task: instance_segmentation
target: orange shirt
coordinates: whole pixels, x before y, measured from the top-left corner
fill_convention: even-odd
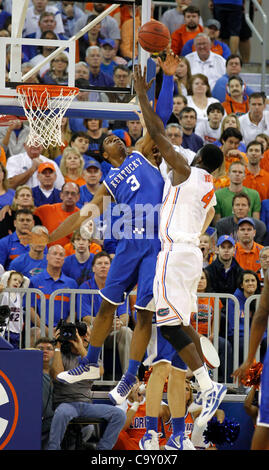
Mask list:
[[[198,297],[198,312],[192,312],[190,322],[194,329],[197,330],[199,334],[205,335],[207,336],[209,331],[213,332],[211,326],[213,322],[214,318],[214,313],[215,299],[212,297],[207,297],[205,292],[205,297]],[[222,307],[222,303],[219,299],[219,309],[223,308]],[[208,324],[210,319],[211,325],[209,326]],[[198,323],[198,330],[197,329],[197,321]]]
[[[1,145],[0,148],[0,161],[5,167],[6,165],[6,156],[4,148]]]
[[[260,167],[266,171],[269,172],[269,149],[265,151],[262,158],[260,162]]]
[[[180,55],[182,49],[185,43],[189,40],[194,38],[200,33],[203,31],[203,27],[200,25],[198,25],[195,31],[188,31],[185,24],[183,24],[183,25],[172,33],[171,38],[171,48],[174,53],[178,55]]]
[[[93,242],[89,244],[91,245],[90,246],[89,249],[90,253],[96,254],[101,251],[102,251],[102,247],[98,244]],[[69,255],[75,254],[75,250],[71,241],[64,246],[66,254],[66,256],[71,256]]]
[[[74,213],[80,210],[77,206],[72,212],[67,212],[62,209],[62,203],[57,203],[55,204],[46,204],[39,207],[35,209],[34,214],[38,216],[44,226],[48,229],[49,233],[53,232],[65,219]],[[67,236],[49,244],[49,246],[53,245],[58,244],[64,247],[70,240],[71,234]]]
[[[238,241],[235,246],[235,259],[244,270],[253,270],[254,272],[258,271],[261,267],[259,259],[260,255],[260,252],[263,247],[263,246],[255,242],[253,242],[253,246],[251,250],[250,251],[246,251]]]
[[[243,182],[243,185],[251,189],[252,189],[256,190],[259,194],[261,199],[261,201],[269,198],[269,173],[263,169],[261,169],[259,173],[256,175],[254,175],[246,168],[245,172],[246,176]]]
[[[68,182],[72,182],[78,184],[80,186],[82,186],[86,184],[86,182],[83,177],[80,177],[76,179],[71,179],[70,177],[66,176],[64,178],[66,183]]]
[[[237,156],[232,156],[226,155],[225,158],[225,174],[217,178],[214,177],[213,180],[215,190],[220,189],[226,187],[228,187],[230,183],[230,179],[228,175],[230,164],[236,161],[243,161],[247,166],[248,162],[248,159],[245,153],[241,152],[240,153],[242,157],[241,159]]]
[[[241,103],[234,101],[231,97],[226,95],[226,99],[222,104],[227,114],[236,113],[237,115],[241,115],[247,113],[249,110],[249,100],[248,98]]]

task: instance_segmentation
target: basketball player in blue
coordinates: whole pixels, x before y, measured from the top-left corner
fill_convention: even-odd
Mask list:
[[[255,359],[258,348],[264,336],[264,334],[267,329],[269,313],[269,272],[267,269],[264,279],[264,285],[258,306],[252,320],[249,344],[249,350],[247,358],[239,368],[232,373],[233,377],[241,381],[245,378]],[[269,349],[268,347],[263,365],[259,394],[259,409],[258,416],[251,444],[251,450],[269,450]]]

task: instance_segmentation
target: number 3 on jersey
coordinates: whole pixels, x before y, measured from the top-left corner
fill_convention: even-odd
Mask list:
[[[212,189],[212,190],[205,194],[201,200],[204,204],[204,208],[206,208],[209,204],[214,194],[214,189]]]
[[[131,191],[136,191],[138,188],[139,190],[140,184],[137,179],[133,174],[132,176],[128,177],[126,181],[126,182],[131,185],[130,186]]]

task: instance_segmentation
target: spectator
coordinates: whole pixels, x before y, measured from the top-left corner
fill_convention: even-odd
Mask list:
[[[171,7],[165,11],[161,18],[161,22],[165,24],[169,30],[170,34],[171,34],[180,27],[184,24],[184,15],[183,13],[186,8],[191,4],[192,0],[176,0],[177,5],[175,8],[171,8]],[[199,22],[202,27],[203,25],[203,20],[201,16],[200,17]]]
[[[75,253],[66,257],[63,266],[62,270],[65,275],[76,280],[77,284],[80,285],[91,277],[93,273],[92,269],[92,265],[94,256],[89,250],[90,244],[91,243],[89,239],[82,236],[79,230],[74,232],[71,239],[75,252]]]
[[[185,55],[190,64],[192,74],[201,73],[209,78],[208,79],[211,90],[213,90],[216,82],[225,72],[225,60],[222,56],[211,51],[211,42],[209,37],[204,33],[199,33],[194,39],[194,45],[196,50],[192,53]]]
[[[240,75],[242,68],[242,61],[240,56],[236,54],[231,54],[226,61],[226,70],[220,78],[216,82],[212,90],[212,96],[219,100],[221,102],[225,101],[226,92],[226,88],[229,77],[235,75]],[[253,89],[246,85],[246,93],[248,97],[253,93]]]
[[[44,12],[48,12],[52,14],[55,19],[56,24],[55,29],[56,34],[64,34],[64,29],[61,14],[57,7],[54,5],[48,5],[48,0],[32,0],[32,5],[28,7],[26,14],[25,22],[23,32],[23,36],[25,37],[37,32],[39,28],[38,27],[40,20],[41,16]]]
[[[256,136],[261,133],[268,133],[269,125],[269,112],[265,110],[266,104],[266,95],[262,92],[251,93],[253,94],[249,98],[249,112],[239,117],[240,124],[242,132],[243,138],[244,143],[247,145],[250,141],[255,140]]]
[[[64,149],[60,164],[60,170],[63,176],[64,176],[65,182],[71,182],[75,183],[79,186],[85,185],[85,181],[83,177],[84,159],[80,152],[74,147],[69,146]]]
[[[256,233],[255,223],[252,218],[244,218],[239,220],[238,224],[237,233],[237,240],[236,246],[235,257],[238,262],[242,268],[246,270],[250,269],[256,272],[260,269],[260,252],[263,247],[264,246],[254,241]]]
[[[187,106],[182,109],[179,115],[179,123],[182,128],[183,132],[183,136],[182,147],[188,149],[192,150],[193,152],[197,152],[203,145],[203,141],[201,137],[197,135],[194,131],[196,126],[197,120],[197,114],[195,109]]]
[[[101,32],[101,26],[100,22],[99,22],[78,39],[79,59],[79,60],[84,61],[86,57],[86,52],[88,48],[92,46],[96,46],[100,47],[102,43],[103,40],[105,39]],[[91,22],[97,18],[97,15],[90,15],[87,19],[86,24],[90,24]]]
[[[204,119],[197,123],[195,130],[197,135],[199,135],[203,140],[204,144],[214,143],[220,138],[221,134],[221,124],[223,117],[225,113],[223,106],[218,102],[209,104],[206,110],[207,118],[208,120]]]
[[[169,139],[172,143],[178,147],[178,151],[185,157],[187,161],[191,164],[195,156],[195,152],[192,151],[187,148],[183,148],[182,145],[183,137],[183,133],[182,129],[180,125],[176,123],[171,123],[166,125],[166,134]],[[162,175],[164,179],[166,179],[169,171],[169,165],[165,162],[164,158],[160,165],[160,170]]]
[[[88,157],[87,161],[93,158],[100,162],[102,159],[100,149],[102,148],[102,144],[104,140],[107,136],[107,132],[104,131],[102,127],[102,119],[86,118],[84,121],[84,126],[86,130],[86,133],[89,139],[88,147],[86,152],[85,152]]]
[[[233,127],[239,130],[240,132],[240,123],[238,117],[235,113],[231,113],[231,114],[224,116],[224,117],[221,124],[221,129],[220,136],[228,127]],[[238,150],[245,153],[246,151],[246,145],[241,141],[238,147]],[[216,145],[220,147],[222,144],[220,140],[214,141],[215,145]]]
[[[45,156],[52,160],[56,160],[57,157],[62,154],[63,150],[69,145],[70,140],[72,136],[72,132],[70,126],[70,119],[64,116],[62,119],[61,124],[61,145],[51,145],[46,149],[43,152],[44,156]]]
[[[141,26],[141,7],[135,7],[135,21],[133,15],[133,9],[129,10],[130,17],[123,22],[120,27],[121,34],[121,38],[119,46],[119,52],[120,56],[124,58],[127,62],[137,57],[138,57],[138,31]],[[135,22],[135,28],[134,25],[134,20]]]
[[[60,450],[62,441],[68,424],[73,418],[80,417],[94,419],[104,419],[106,422],[105,430],[96,446],[96,450],[111,450],[116,442],[119,433],[125,422],[125,415],[122,410],[108,404],[102,404],[92,403],[92,382],[85,381],[81,381],[70,386],[56,380],[58,374],[70,368],[78,365],[81,358],[86,357],[90,334],[88,328],[86,334],[81,336],[77,333],[75,340],[70,340],[70,347],[67,354],[65,353],[60,342],[58,340],[59,334],[59,330],[56,331],[56,344],[54,357],[51,368],[51,376],[53,380],[54,390],[53,396],[54,414],[51,425],[49,439],[48,450]]]
[[[61,202],[60,195],[60,190],[55,187],[55,182],[57,177],[54,165],[50,162],[45,162],[40,164],[38,168],[37,177],[38,181],[38,185],[32,188],[32,193],[35,207],[41,206],[45,204],[52,204]]]
[[[263,157],[260,163],[261,168],[268,172],[269,172],[269,151],[268,153],[269,145],[269,136],[266,134],[262,133],[257,135],[255,140],[262,143],[263,145]]]
[[[121,36],[120,30],[117,21],[110,15],[108,15],[101,20],[101,33],[104,38],[109,38],[115,41],[116,47],[116,52],[118,49],[119,43]],[[105,10],[106,6],[105,4],[97,2],[93,2],[92,6],[92,10],[89,15],[99,15]],[[87,19],[81,19],[76,22],[75,29],[75,33],[81,30],[86,24]],[[121,9],[123,8],[125,7],[121,7]]]
[[[188,86],[188,93],[187,98],[188,106],[195,109],[197,114],[197,125],[202,121],[207,119],[207,109],[210,104],[219,102],[211,96],[211,92],[208,80],[206,76],[200,73],[192,75],[191,80]]]
[[[261,206],[260,219],[265,223],[267,230],[267,237],[269,233],[269,199],[262,201]]]
[[[27,288],[29,285],[29,279],[20,272],[9,270],[2,275],[1,280],[1,284],[4,289],[1,296],[1,306],[7,305],[10,309],[10,314],[6,322],[6,328],[4,334],[5,339],[16,349],[20,349],[22,346],[22,333],[24,325],[24,311],[22,303],[22,295],[15,290],[21,288]],[[5,292],[5,288],[14,289],[14,292]]]
[[[211,51],[220,55],[225,59],[229,57],[231,53],[229,46],[224,42],[218,40],[220,32],[220,24],[217,20],[213,19],[209,19],[205,25],[204,32],[207,34],[211,41]],[[194,45],[194,41],[195,40],[191,39],[186,42],[182,49],[181,54],[184,56],[195,51]]]
[[[100,47],[96,45],[87,48],[85,55],[85,59],[89,67],[90,73],[89,77],[89,81],[90,85],[94,85],[100,87],[113,87],[114,83],[113,78],[101,71],[102,56]]]
[[[53,415],[54,414],[52,397],[53,399],[53,387],[52,382],[50,376],[50,369],[51,365],[54,355],[54,340],[50,339],[47,337],[41,337],[35,342],[34,347],[38,350],[43,351],[43,365],[42,388],[42,434],[41,438],[42,442],[42,450],[47,450],[49,432]]]
[[[129,358],[129,353],[132,336],[132,331],[128,326],[130,313],[127,302],[126,300],[123,304],[118,306],[116,311],[113,330],[105,342],[105,347],[109,348],[113,347],[113,336],[116,335],[116,342],[118,349],[122,371],[127,369]],[[88,289],[99,290],[104,287],[111,263],[111,259],[108,253],[102,251],[95,255],[92,264],[93,276],[80,285],[80,289]],[[83,297],[77,296],[77,314],[81,313],[81,319],[89,325],[92,325],[101,305],[102,296],[98,294],[93,295],[91,294],[82,294]]]
[[[49,316],[49,299],[51,294],[58,289],[77,289],[77,284],[75,280],[70,278],[63,274],[62,268],[65,258],[65,251],[63,247],[59,245],[54,245],[49,248],[46,256],[47,258],[47,269],[31,278],[29,288],[38,289],[43,292],[46,298],[45,325],[46,334],[48,334]],[[60,319],[67,320],[70,312],[70,294],[66,293],[62,296],[56,296],[54,300],[54,315],[52,321],[55,328]],[[31,319],[33,324],[39,328],[41,325],[41,299],[33,294],[31,304]]]
[[[34,221],[35,225],[40,224],[41,222],[38,216],[35,216],[34,213],[35,208],[33,199],[32,190],[26,185],[22,185],[24,186],[19,186],[16,190],[11,206],[7,205],[3,207],[1,211],[0,230],[0,239],[7,235],[15,231],[14,222],[16,211],[20,209],[29,209],[33,213]]]
[[[259,277],[261,289],[264,287],[264,278],[267,271],[269,267],[269,246],[265,246],[261,249],[260,254],[260,263],[261,267],[260,268],[257,272],[258,277]]]
[[[55,183],[56,188],[60,189],[64,183],[64,179],[56,163],[53,162],[48,158],[42,155],[43,148],[41,145],[38,147],[31,146],[25,143],[24,146],[24,152],[14,155],[9,158],[6,166],[8,174],[8,181],[11,188],[16,189],[18,186],[26,184],[32,188],[38,185],[37,171],[40,164],[46,162],[50,162],[54,165],[55,169],[57,175]]]
[[[228,42],[232,53],[235,54],[238,52],[239,44],[239,37],[241,28],[242,20],[242,14],[243,0],[211,0],[209,6],[213,7],[213,14],[215,19],[219,21],[221,25],[220,36],[223,39]]]
[[[100,67],[103,72],[109,75],[113,78],[114,67],[118,64],[117,63],[114,59],[115,59],[115,50],[116,44],[114,40],[112,39],[106,38],[101,41],[102,62]]]
[[[247,164],[247,159],[246,155],[238,150],[238,147],[242,138],[241,132],[234,128],[228,128],[221,134],[220,140],[222,143],[221,149],[224,155],[224,160],[222,166],[213,174],[214,180],[214,185],[216,189],[220,189],[229,186],[229,168],[232,162],[238,161]]]
[[[168,124],[173,123],[179,123],[179,116],[180,112],[183,108],[187,106],[187,100],[186,96],[176,95],[174,95],[173,100],[173,111],[168,121]]]
[[[175,73],[174,77],[175,81],[176,86],[177,84],[178,92],[179,96],[184,95],[182,96],[187,96],[187,89],[192,75],[191,68],[189,62],[186,58],[182,56]]]
[[[143,128],[141,123],[140,120],[129,120],[126,122],[127,126],[127,130],[129,135],[131,139],[131,147],[134,147],[137,141],[142,137],[143,133]]]
[[[44,84],[53,85],[63,85],[67,86],[68,84],[68,59],[67,55],[63,52],[58,54],[55,58],[51,60],[50,64],[50,68],[42,77],[42,81]]]
[[[181,54],[183,46],[185,45],[188,40],[192,39],[196,36],[203,31],[203,27],[199,24],[200,18],[200,11],[198,7],[191,5],[184,9],[183,13],[184,17],[184,24],[174,31],[171,35],[171,48],[174,53],[178,55],[184,55]]]
[[[79,209],[76,205],[79,199],[80,195],[80,191],[79,187],[76,183],[68,182],[63,185],[60,195],[62,201],[61,203],[51,204],[44,205],[36,208],[35,213],[40,219],[43,225],[47,228],[50,233],[56,229],[64,220],[75,212],[79,211]],[[70,235],[57,241],[57,244],[63,246],[69,242],[71,235]]]
[[[131,70],[126,65],[120,64],[114,68],[114,73],[113,78],[115,87],[124,88],[130,89],[131,78],[132,77]],[[109,93],[107,96],[109,102],[118,103],[128,103],[133,99],[134,95],[132,95],[130,90],[130,93],[119,93],[121,92]],[[109,126],[112,130],[115,129],[120,129],[127,130],[127,126],[126,121],[113,120],[109,122]]]
[[[249,196],[244,192],[239,192],[234,195],[232,201],[232,215],[222,218],[217,222],[215,227],[217,232],[217,237],[227,234],[231,236],[236,240],[237,238],[237,225],[240,219],[245,218],[249,216],[251,211],[251,202]],[[255,241],[258,243],[263,244],[267,229],[265,224],[260,220],[252,217],[253,222],[254,220],[256,230]]]
[[[238,287],[234,293],[235,298],[239,300],[239,306],[240,310],[239,315],[239,336],[238,340],[239,346],[239,363],[243,363],[244,345],[244,331],[246,327],[245,324],[245,304],[248,298],[254,295],[259,295],[261,292],[260,282],[257,273],[247,268],[239,277],[238,282]],[[235,304],[230,298],[228,301],[228,340],[234,350],[235,314]],[[253,299],[249,307],[249,328],[250,326],[252,317],[255,313],[257,300]],[[266,351],[266,340],[264,339],[261,344],[262,360]]]
[[[31,231],[34,225],[34,220],[32,212],[28,209],[21,209],[16,212],[14,223],[15,232],[0,239],[0,264],[2,264],[5,270],[8,270],[10,265],[11,261],[21,254],[29,252],[29,245],[23,245],[20,241],[19,237],[27,231]]]
[[[93,159],[94,160],[90,160],[85,164],[83,173],[86,185],[80,187],[80,198],[77,204],[78,207],[80,208],[86,203],[91,201],[94,195],[100,186],[100,182],[102,177],[102,172],[100,163]]]
[[[10,270],[14,270],[20,272],[29,279],[33,276],[42,272],[46,269],[47,265],[46,255],[45,253],[47,250],[45,245],[41,244],[34,244],[30,243],[29,246],[30,247],[29,252],[20,255],[11,261],[10,266]],[[36,233],[40,233],[44,232],[48,234],[46,227],[42,226],[34,226],[31,231]]]
[[[233,215],[233,200],[234,196],[240,194],[245,194],[249,197],[250,203],[250,210],[248,216],[258,219],[260,218],[261,204],[260,198],[258,192],[242,185],[245,177],[245,165],[240,162],[234,162],[230,164],[229,173],[229,177],[230,181],[229,186],[218,190],[215,192],[217,201],[217,204],[215,208],[216,214],[214,218],[214,224],[221,218],[226,217]]]
[[[56,48],[56,47],[45,45],[47,46],[41,46],[37,49],[39,49],[39,53],[30,59],[29,63],[34,67],[40,63],[53,52]],[[48,39],[57,40],[57,34],[52,31],[44,31],[41,35],[40,39]],[[39,78],[41,79],[44,74],[50,69],[50,62],[47,62],[46,64],[41,67],[38,73]]]
[[[5,166],[0,160],[0,209],[7,205],[11,206],[15,193],[14,189],[9,188],[7,181],[7,171]]]
[[[229,77],[227,84],[227,91],[226,95],[225,100],[222,104],[227,114],[234,113],[239,116],[248,112],[249,108],[249,99],[245,91],[245,87],[244,82],[240,76],[233,75]]]
[[[18,119],[9,122],[8,126],[0,127],[0,143],[4,150],[8,159],[11,155],[15,155],[24,151],[24,145],[28,137],[29,131],[28,123]]]
[[[74,3],[76,2],[68,1],[63,1],[61,2],[57,2],[56,5],[61,15],[64,28],[64,33],[67,38],[71,38],[75,34],[75,30],[76,24],[79,20],[86,23],[87,16],[83,10]]]
[[[69,146],[78,150],[81,155],[83,156],[85,164],[89,159],[89,155],[85,155],[89,145],[89,137],[86,132],[86,128],[85,131],[81,131],[75,132],[73,133],[69,142]],[[59,167],[60,166],[62,155],[59,155],[55,160],[55,161]],[[83,118],[81,121],[84,122]]]
[[[257,190],[260,196],[261,201],[269,198],[269,173],[260,167],[260,163],[263,157],[263,144],[255,140],[249,142],[247,146],[247,150],[246,154],[248,159],[248,163],[246,169],[246,176],[243,183],[246,187]]]
[[[38,23],[38,27],[37,31],[26,35],[27,38],[32,39],[39,39],[44,31],[51,31],[57,35],[57,39],[62,40],[68,40],[62,32],[57,33],[57,20],[56,16],[51,12],[45,11],[41,13]],[[38,54],[38,45],[22,45],[22,50],[28,58],[30,60]]]
[[[214,245],[213,238],[207,233],[205,233],[200,236],[200,240],[199,247],[201,249],[203,256],[203,268],[204,268],[210,264],[216,259],[216,255],[214,251]]]

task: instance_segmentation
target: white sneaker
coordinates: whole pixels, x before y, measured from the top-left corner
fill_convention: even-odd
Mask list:
[[[194,412],[202,409],[202,395],[201,391],[198,391],[195,399],[190,405],[188,408],[188,412],[192,413]]]
[[[139,444],[140,449],[145,450],[159,450],[159,439],[160,433],[158,433],[153,430],[150,430],[144,434],[144,436],[140,439]]]
[[[57,375],[57,380],[58,380],[65,383],[74,383],[83,380],[92,380],[99,379],[100,377],[100,369],[99,365],[95,364],[80,364],[79,366],[75,368],[68,371],[62,372]]]
[[[189,438],[190,437],[184,436],[183,441],[183,450],[196,450],[195,446],[193,444]]]
[[[128,380],[128,383],[125,375],[123,375],[119,383],[110,391],[108,395],[110,400],[111,400],[114,405],[120,405],[125,401],[129,394],[132,389],[132,388],[136,381],[136,377],[132,375],[133,379],[133,383],[131,385]],[[130,373],[128,377],[129,379],[130,377]]]
[[[212,388],[202,393],[202,398],[203,404],[201,413],[197,419],[197,425],[200,427],[205,425],[213,416],[218,408],[224,397],[227,391],[227,389],[225,385],[214,382]]]

